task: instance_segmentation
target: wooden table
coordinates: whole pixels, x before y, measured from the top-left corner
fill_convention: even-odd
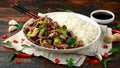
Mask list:
[[[36,57],[27,59],[23,59],[17,58],[15,60],[17,59],[22,60],[22,64],[17,64],[13,61],[14,62],[10,62],[8,56],[14,52],[14,50],[6,48],[3,47],[3,42],[2,44],[3,39],[1,37],[3,34],[7,34],[9,36],[13,35],[20,30],[15,31],[17,32],[9,33],[8,30],[8,22],[10,19],[14,19],[18,21],[19,22],[24,22],[29,19],[31,18],[11,8],[10,5],[17,3],[21,4],[32,11],[36,13],[40,12],[43,13],[56,11],[60,11],[55,8],[60,8],[64,9],[73,10],[75,12],[89,16],[91,11],[98,9],[102,9],[109,10],[115,13],[116,16],[115,21],[108,25],[113,27],[115,24],[120,23],[120,1],[118,0],[0,0],[0,64],[0,68],[68,68],[67,66],[63,65],[57,65],[50,61],[42,57]],[[120,68],[120,58],[119,60],[120,55],[120,51],[118,52],[113,54],[109,57],[116,58],[116,59],[108,63],[108,68]],[[104,68],[102,62],[96,65],[92,65],[86,62],[80,67],[80,68]],[[118,45],[113,44],[113,47],[117,47],[120,48],[120,46]],[[75,68],[79,68],[79,67],[73,67]]]

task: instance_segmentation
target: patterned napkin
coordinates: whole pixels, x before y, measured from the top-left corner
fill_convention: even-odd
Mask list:
[[[76,53],[68,53],[70,54],[66,53],[68,54],[53,53],[46,51],[38,50],[36,47],[32,46],[32,43],[28,41],[24,35],[22,30],[17,33],[14,35],[10,37],[4,41],[2,42],[6,43],[4,42],[9,41],[13,42],[13,40],[18,40],[18,43],[12,43],[11,46],[5,45],[3,45],[9,48],[13,48],[17,50],[17,51],[21,51],[20,50],[25,53],[29,54],[33,54],[33,52],[35,56],[42,56],[54,62],[57,57],[60,61],[59,65],[60,64],[66,64],[66,59],[71,58],[75,59],[74,60],[74,66],[81,66],[83,63],[87,55],[90,56],[94,56],[95,54],[99,54],[103,55],[104,53],[109,51],[112,47],[112,46],[111,42],[110,44],[105,43],[103,39],[106,34],[112,34],[111,30],[112,29],[107,27],[107,26],[100,25],[101,29],[101,36],[98,41],[97,41],[95,45],[92,45],[86,48],[81,50]],[[107,44],[109,46],[108,49],[104,49],[103,46],[105,44]],[[22,40],[24,37],[25,41],[23,42],[22,42],[21,38]],[[26,46],[21,46],[23,45],[28,45]]]

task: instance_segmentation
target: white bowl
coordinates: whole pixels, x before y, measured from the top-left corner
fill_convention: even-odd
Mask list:
[[[76,15],[83,19],[84,20],[90,21],[88,22],[90,23],[97,27],[99,33],[98,34],[94,41],[93,41],[89,44],[81,47],[68,49],[63,49],[65,50],[61,49],[56,49],[58,50],[54,49],[47,48],[40,46],[39,46],[31,42],[33,46],[34,46],[39,49],[42,50],[53,52],[58,53],[71,53],[76,52],[80,50],[88,47],[89,46],[96,44],[96,43],[98,40],[101,34],[101,30],[99,25],[93,20],[88,17],[81,14],[75,13],[73,14]],[[35,19],[31,19],[29,20],[24,24],[23,28],[30,22],[34,20]],[[52,14],[61,13],[69,13],[67,12],[52,12]],[[30,42],[29,39],[28,41]],[[49,14],[51,14],[50,12]],[[25,35],[25,34],[24,33],[24,35]]]
[[[92,11],[90,15],[90,18],[97,22],[98,23],[103,24],[107,24],[112,22],[112,20],[113,22],[115,18],[115,14],[113,12],[106,10],[94,10],[96,11]],[[100,12],[107,13],[111,15],[112,15],[112,17],[108,19],[99,19],[94,17],[93,14],[98,13]]]

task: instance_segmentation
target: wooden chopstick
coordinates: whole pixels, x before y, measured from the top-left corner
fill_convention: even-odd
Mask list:
[[[25,14],[29,16],[34,18],[31,14],[27,13],[25,12],[27,11],[22,11],[24,10],[17,8],[19,7],[13,6],[11,7],[19,11],[20,12]]]
[[[11,6],[13,7],[13,8],[21,12],[22,13],[23,13],[35,19],[40,18],[39,16],[32,12],[27,9],[21,5],[16,4]]]
[[[40,17],[26,8],[19,4],[15,4],[15,6],[20,7],[18,8],[22,9],[27,12],[34,16],[39,18]]]

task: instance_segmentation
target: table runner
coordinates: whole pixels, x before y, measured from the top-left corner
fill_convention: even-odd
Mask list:
[[[9,41],[13,42],[14,38],[15,39],[19,41],[18,44],[12,43],[10,47],[8,48],[13,48],[17,50],[17,51],[21,51],[20,50],[25,53],[30,54],[34,53],[35,56],[42,56],[54,62],[54,61],[57,57],[60,61],[59,65],[60,64],[66,64],[66,59],[71,58],[75,59],[74,60],[74,66],[81,66],[83,63],[87,55],[88,56],[94,56],[95,54],[99,54],[104,55],[104,53],[109,51],[112,47],[112,46],[111,42],[110,44],[105,43],[103,39],[105,38],[103,37],[107,34],[112,34],[111,29],[111,28],[106,27],[108,26],[100,25],[101,31],[102,32],[100,37],[96,44],[94,45],[92,45],[84,49],[82,49],[79,51],[75,53],[64,54],[56,53],[50,53],[52,52],[38,50],[38,49],[32,46],[32,45],[33,44],[28,41],[27,40],[24,35],[22,30],[17,33],[14,35],[10,37],[4,41],[2,42],[6,43],[4,42]],[[108,49],[105,49],[103,48],[104,44],[107,44],[109,46]],[[21,39],[24,38],[25,38],[25,41],[22,43],[21,44]],[[28,45],[26,46],[21,46],[23,45]],[[6,46],[8,47],[8,45],[3,45]]]

